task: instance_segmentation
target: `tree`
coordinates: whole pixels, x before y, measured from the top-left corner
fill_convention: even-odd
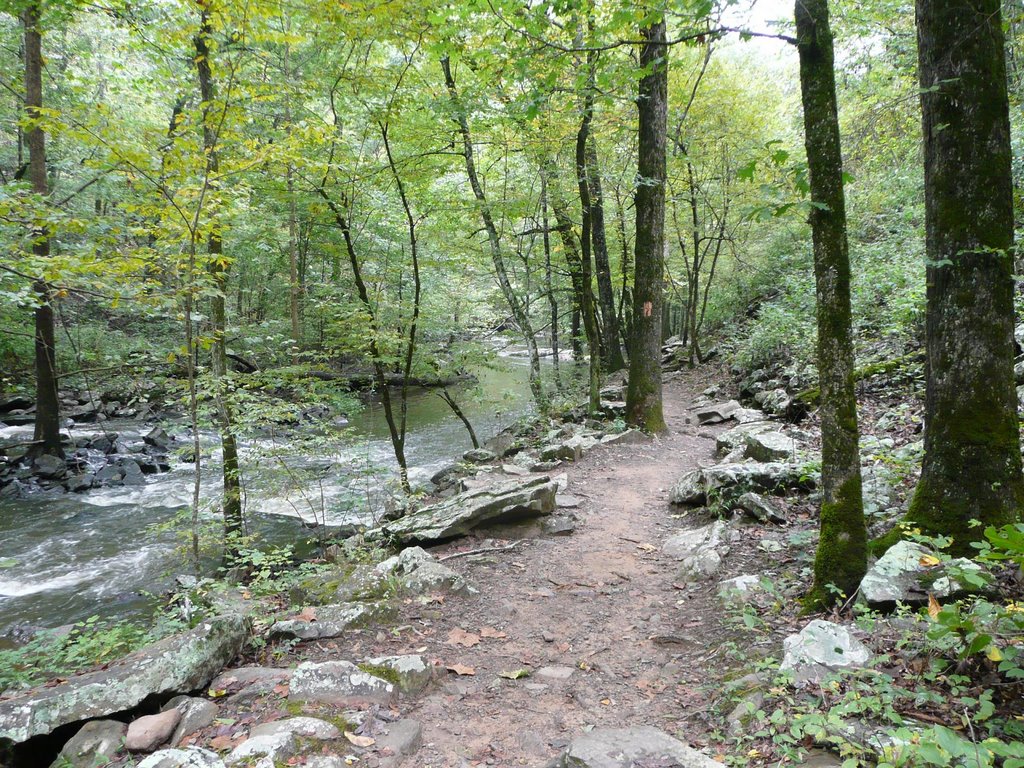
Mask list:
[[[50,286],[45,277],[39,276],[33,282],[36,305],[35,312],[35,353],[36,409],[32,453],[39,455],[63,456],[60,434],[60,417],[56,363],[56,347],[53,299]],[[43,126],[42,79],[43,66],[42,33],[39,3],[30,3],[21,14],[24,33],[24,83],[25,87],[24,116],[26,122],[25,133],[29,151],[28,174],[33,192],[43,200],[48,194],[48,173],[46,157],[46,138]],[[41,274],[50,255],[50,231],[46,224],[32,233],[32,252],[39,262],[36,271]]]
[[[927,533],[952,536],[954,552],[970,553],[970,542],[980,538],[981,530],[971,528],[972,519],[991,526],[1018,520],[1024,501],[1017,406],[1013,370],[1013,278],[1014,234],[1010,133],[1004,39],[999,0],[918,0],[916,7],[924,148],[927,262],[925,452],[921,474],[906,519]]]
[[[809,604],[827,604],[838,596],[828,590],[830,584],[846,596],[854,594],[866,570],[867,538],[862,498],[851,320],[850,273],[841,147],[835,86],[833,46],[827,0],[796,0],[795,11],[808,170],[811,200],[810,221],[812,232],[817,303],[817,364],[821,396],[822,466],[822,500],[820,516],[820,536],[814,564],[814,582],[809,598]]]
[[[662,432],[666,427],[663,416],[661,370],[661,312],[663,288],[667,109],[668,95],[668,51],[664,16],[640,30],[644,42],[640,51],[640,64],[643,71],[637,102],[639,119],[637,188],[635,197],[636,229],[633,303],[626,414],[627,422],[651,432]]]

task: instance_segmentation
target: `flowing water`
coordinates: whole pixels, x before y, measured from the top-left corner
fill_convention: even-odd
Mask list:
[[[174,574],[189,570],[182,550],[192,496],[194,465],[172,460],[171,472],[146,476],[146,485],[94,489],[84,493],[38,494],[26,499],[0,499],[0,637],[19,627],[57,627],[93,616],[124,616],[151,609],[157,593],[166,588]],[[350,434],[340,442],[324,443],[297,455],[288,443],[263,437],[243,445],[246,516],[251,530],[265,540],[282,543],[308,540],[314,531],[370,519],[386,505],[395,485],[394,455],[380,404],[371,402],[366,409],[350,416]],[[413,485],[426,483],[432,473],[456,459],[471,446],[467,431],[435,391],[417,389],[410,392],[406,453]],[[462,385],[450,388],[483,441],[531,410],[527,366],[520,357],[504,357],[498,367],[477,371],[477,387]],[[218,465],[213,435],[204,435],[210,459],[203,462],[203,516],[212,519],[219,490],[217,486]],[[153,427],[135,422],[108,422],[75,428],[75,436],[114,431],[131,442]],[[25,428],[0,429],[0,443],[25,438]]]

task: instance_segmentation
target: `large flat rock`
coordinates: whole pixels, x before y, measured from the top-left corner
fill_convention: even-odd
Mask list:
[[[55,686],[32,689],[14,698],[0,701],[0,739],[20,743],[34,736],[50,733],[60,726],[106,716],[133,708],[150,696],[186,693],[206,686],[222,668],[238,654],[248,634],[248,628],[244,619],[236,615],[225,615],[207,620],[188,632],[166,638],[136,652],[100,670],[79,675]]]
[[[384,525],[375,532],[403,544],[446,540],[465,535],[475,528],[488,524],[513,521],[530,517],[549,514],[554,511],[557,485],[545,476],[502,483],[485,488],[464,492],[437,504],[429,506]]]
[[[674,768],[721,768],[722,764],[652,726],[635,726],[627,728],[597,728],[574,739],[557,764],[561,768],[635,768],[639,766],[664,766]]]

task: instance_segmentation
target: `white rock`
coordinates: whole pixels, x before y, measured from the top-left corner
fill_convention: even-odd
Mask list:
[[[255,759],[265,758],[274,763],[286,760],[295,754],[297,747],[295,735],[290,732],[252,737],[238,745],[228,756],[225,762],[228,767],[232,766],[249,763]]]
[[[192,746],[182,749],[166,749],[155,752],[147,757],[137,764],[136,768],[225,768],[225,763],[213,752],[197,747]]]
[[[333,724],[317,718],[301,716],[279,720],[261,724],[252,728],[249,733],[250,738],[262,736],[274,736],[289,733],[295,736],[323,740],[337,739],[342,735],[340,730]]]
[[[872,657],[867,647],[853,637],[845,627],[822,620],[813,620],[803,630],[785,639],[784,644],[785,655],[780,670],[793,670],[795,684],[800,687],[821,682],[829,675],[839,670],[863,667]]]

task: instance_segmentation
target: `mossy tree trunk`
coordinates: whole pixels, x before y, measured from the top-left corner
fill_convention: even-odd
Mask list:
[[[34,316],[35,329],[34,340],[36,391],[36,406],[33,441],[31,455],[44,455],[63,456],[60,434],[58,384],[55,354],[55,321],[50,286],[44,278],[40,277],[33,282],[36,305]],[[25,135],[29,153],[28,175],[34,193],[44,199],[48,193],[45,131],[41,124],[43,55],[39,4],[31,3],[22,13],[24,57],[24,115],[28,123]],[[41,264],[50,258],[50,232],[45,226],[33,232],[32,251]]]
[[[927,260],[925,453],[921,476],[908,512],[908,521],[928,533],[952,536],[954,552],[970,553],[970,542],[981,537],[982,528],[971,528],[972,519],[991,526],[1018,520],[1024,499],[1017,406],[1013,372],[1013,257],[1014,253],[1010,131],[1003,30],[999,0],[918,0],[916,6],[924,147]]]
[[[812,205],[810,219],[812,231],[817,307],[817,364],[821,390],[822,470],[822,498],[819,542],[814,563],[814,583],[808,599],[808,607],[829,604],[841,595],[853,595],[866,570],[867,540],[862,497],[851,322],[850,275],[841,148],[835,87],[833,43],[830,27],[827,0],[796,0],[795,12],[806,147]]]
[[[662,18],[640,31],[644,41],[640,53],[640,64],[645,72],[639,83],[638,105],[638,176],[635,200],[636,232],[631,332],[626,417],[627,423],[653,433],[665,431],[662,400],[661,363],[666,158],[668,55],[665,20]]]

